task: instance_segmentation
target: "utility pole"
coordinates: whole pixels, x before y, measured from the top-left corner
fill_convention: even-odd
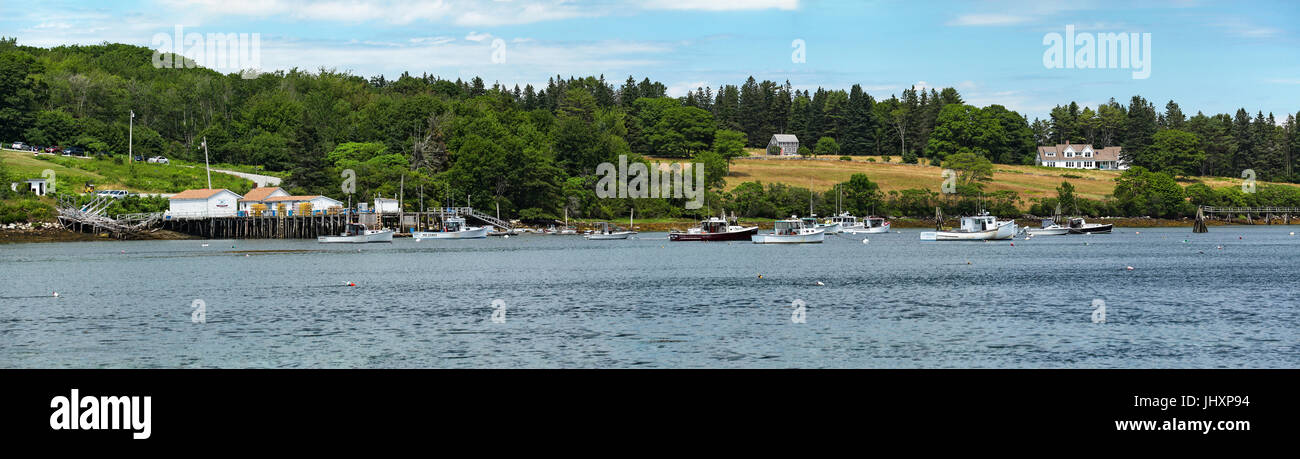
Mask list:
[[[130,111],[129,128],[129,135],[128,156],[128,160],[131,167],[133,168],[133,120],[135,116],[133,110]]]
[[[206,142],[206,138],[204,136],[201,144],[204,150],[205,156],[205,167],[207,175],[207,179],[208,189],[212,189],[210,169],[208,152],[208,148]]]

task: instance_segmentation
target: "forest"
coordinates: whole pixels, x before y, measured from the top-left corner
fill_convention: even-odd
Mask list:
[[[1032,119],[1000,105],[972,106],[953,88],[909,88],[889,97],[868,94],[859,84],[846,89],[798,90],[789,82],[755,81],[694,89],[681,97],[668,97],[666,86],[647,77],[608,81],[605,76],[553,76],[544,87],[443,79],[434,75],[360,76],[327,69],[266,72],[251,80],[202,68],[153,68],[149,48],[120,44],[43,48],[23,46],[14,38],[0,38],[0,142],[82,147],[103,157],[126,155],[131,122],[134,154],[203,162],[202,140],[206,140],[213,163],[241,164],[287,174],[290,192],[340,197],[341,170],[357,171],[355,201],[402,195],[407,209],[443,204],[470,205],[528,221],[573,217],[610,218],[625,216],[632,205],[641,217],[698,217],[726,210],[748,217],[774,217],[806,212],[810,201],[823,216],[839,205],[859,213],[926,216],[940,205],[950,214],[987,209],[996,213],[1042,212],[1060,202],[1081,215],[1188,216],[1197,204],[1257,201],[1277,205],[1300,205],[1294,187],[1263,186],[1257,196],[1243,196],[1195,182],[1197,176],[1241,177],[1243,169],[1253,169],[1260,181],[1300,183],[1295,167],[1300,148],[1297,114],[1274,115],[1240,109],[1233,114],[1188,115],[1172,100],[1161,110],[1140,95],[1090,108],[1071,102],[1055,107],[1047,119]],[[873,156],[958,168],[965,178],[954,197],[923,188],[885,194],[863,174],[824,194],[785,184],[748,182],[725,188],[729,164],[751,148],[763,148],[774,133],[796,134],[806,155]],[[1056,198],[1029,203],[1010,192],[983,193],[987,164],[1032,164],[1037,146],[1069,142],[1121,147],[1134,168],[1117,180],[1114,198],[1099,203],[1072,199],[1064,189]],[[594,190],[597,166],[621,155],[641,161],[669,159],[704,163],[708,172],[705,208],[686,211],[680,199],[597,199]]]

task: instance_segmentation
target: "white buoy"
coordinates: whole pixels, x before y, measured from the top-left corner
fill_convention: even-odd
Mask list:
[[[863,244],[867,244],[869,243],[869,239],[865,238],[862,241]]]
[[[1126,266],[1126,270],[1131,271],[1135,269],[1134,267],[1130,266]]]
[[[210,245],[206,243],[205,243],[200,246],[202,247],[207,247]]]
[[[820,286],[824,286],[826,284],[822,283],[824,282],[818,281],[817,280],[816,285]]]
[[[503,235],[503,239],[504,238],[508,239],[510,237],[507,233],[506,235]]]
[[[1294,236],[1295,234],[1295,232],[1290,232],[1290,236]]]
[[[57,292],[53,292],[53,297],[59,297],[59,293]]]

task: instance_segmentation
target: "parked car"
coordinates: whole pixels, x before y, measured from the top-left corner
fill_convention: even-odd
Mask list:
[[[11,146],[12,149],[17,150],[25,150],[26,146],[21,142],[14,142]]]
[[[96,196],[105,196],[120,199],[130,196],[130,192],[123,190],[101,190],[96,192]]]
[[[46,147],[44,151],[47,153],[61,153],[62,151],[61,147],[57,146],[49,146],[51,147]]]
[[[63,152],[65,156],[84,156],[85,151],[82,147],[70,147]]]
[[[167,158],[160,156],[156,156],[148,159],[148,162],[151,163],[165,164],[169,164],[169,160]]]
[[[143,156],[139,155],[134,155],[132,158],[132,160],[136,162],[140,162],[144,161],[144,160]]]

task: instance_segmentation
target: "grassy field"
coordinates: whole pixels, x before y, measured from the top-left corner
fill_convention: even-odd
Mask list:
[[[176,164],[163,165],[146,163],[118,164],[110,159],[90,159],[56,156],[44,156],[36,157],[30,152],[3,150],[0,154],[6,167],[15,178],[42,178],[43,171],[50,170],[56,174],[56,190],[81,192],[87,182],[93,183],[97,190],[112,189],[123,189],[139,193],[174,193],[188,189],[208,187],[204,169],[187,167]],[[213,173],[211,182],[215,188],[226,188],[242,194],[252,188],[253,182],[225,174]]]
[[[943,181],[942,168],[926,165],[902,164],[900,158],[894,156],[888,164],[881,157],[855,156],[851,162],[825,157],[814,160],[794,159],[738,159],[733,162],[727,180],[727,189],[731,189],[744,182],[759,181],[766,183],[781,183],[823,191],[831,188],[834,184],[847,181],[852,174],[864,173],[885,192],[916,188],[938,191]],[[1066,180],[1075,186],[1077,196],[1097,200],[1102,199],[1113,193],[1115,179],[1121,173],[1117,171],[1082,170],[1016,165],[995,164],[993,181],[986,186],[987,191],[1011,190],[1018,193],[1021,200],[1056,196],[1056,187]],[[1242,180],[1220,177],[1192,177],[1212,187],[1240,186]],[[756,157],[764,157],[762,149],[752,149],[749,154]]]

